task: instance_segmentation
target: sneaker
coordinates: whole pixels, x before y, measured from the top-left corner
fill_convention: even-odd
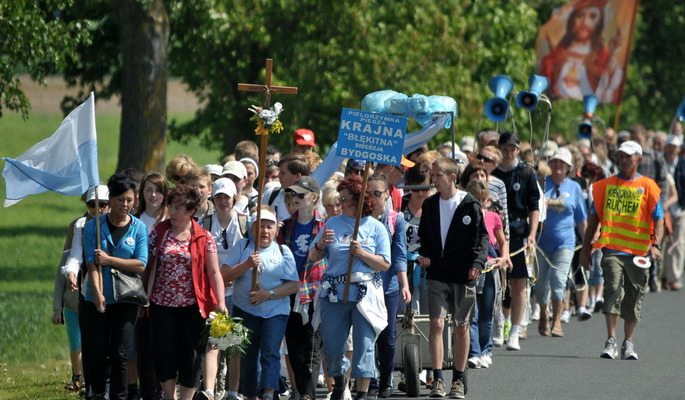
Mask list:
[[[370,399],[377,399],[379,394],[379,389],[376,387],[369,387],[368,391],[367,392],[367,398]]]
[[[492,339],[493,346],[498,347],[499,347],[503,344],[504,330],[504,326],[505,325],[498,321],[495,325],[494,333]]]
[[[492,358],[490,354],[486,353],[481,356],[481,367],[484,368],[489,368],[489,367],[492,363]]]
[[[384,399],[389,398],[392,394],[394,389],[392,384],[391,384],[380,388],[379,392],[378,393],[378,397]]]
[[[633,341],[625,340],[624,341],[621,348],[621,359],[624,360],[638,360],[638,356],[636,352],[634,350],[634,346],[632,342]]]
[[[352,399],[351,392],[346,388],[348,380],[346,376],[347,375],[343,375],[343,381],[342,386],[334,385],[333,389],[331,393],[330,400],[343,400]]]
[[[319,374],[316,387],[318,388],[322,388],[326,385],[325,378],[323,374]]]
[[[602,312],[603,310],[604,301],[603,298],[598,298],[595,303],[594,311],[597,313],[598,312]]]
[[[503,338],[505,342],[508,341],[510,335],[511,327],[512,325],[510,321],[508,321],[504,323],[503,332]]]
[[[561,322],[564,323],[568,323],[570,322],[571,312],[570,310],[563,310],[561,316]]]
[[[602,358],[611,359],[615,359],[615,358],[618,354],[618,352],[616,338],[612,336],[607,339],[605,343],[605,347],[603,351],[600,356]]]
[[[443,380],[441,379],[436,379],[433,383],[433,385],[429,395],[429,397],[434,398],[441,398],[445,396],[446,394]]]
[[[214,396],[213,392],[209,392],[208,390],[204,390],[199,392],[198,392],[195,397],[198,400],[214,400]]]
[[[586,309],[587,308],[580,306],[582,307],[579,307],[577,312],[579,321],[584,321],[588,320],[592,317],[592,313]]]
[[[532,306],[532,312],[529,319],[532,321],[538,321],[540,318],[540,305],[536,303]]]
[[[468,366],[469,368],[474,369],[480,369],[481,367],[481,358],[479,357],[472,357],[467,360]]]
[[[352,400],[353,398],[351,394],[351,390],[346,388],[343,393],[343,400]]]
[[[514,335],[509,337],[509,340],[507,346],[507,350],[513,350],[517,351],[521,349],[519,343],[519,339],[518,335]]]
[[[464,383],[462,380],[458,379],[452,382],[449,394],[449,398],[452,399],[463,399],[465,398],[464,387]]]

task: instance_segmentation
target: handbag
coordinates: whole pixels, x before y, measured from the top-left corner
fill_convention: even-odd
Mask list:
[[[116,268],[111,268],[111,274],[113,282],[114,299],[119,303],[125,303],[137,305],[143,307],[149,307],[149,299],[144,289],[141,277],[139,274],[121,270]]]

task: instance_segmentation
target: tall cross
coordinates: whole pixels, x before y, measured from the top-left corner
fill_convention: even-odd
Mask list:
[[[265,84],[253,84],[239,83],[237,87],[239,91],[260,92],[264,92],[265,97],[264,104],[264,109],[270,108],[271,93],[298,94],[298,87],[271,86],[272,69],[273,59],[266,59],[266,63]],[[259,240],[261,224],[261,208],[266,168],[266,151],[268,143],[268,129],[261,134],[261,139],[259,161],[258,194],[256,226],[255,251],[259,251]],[[256,266],[253,270],[253,280],[252,291],[257,290],[258,269]]]

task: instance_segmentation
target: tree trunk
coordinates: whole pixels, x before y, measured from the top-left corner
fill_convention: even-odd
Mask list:
[[[119,33],[123,66],[121,80],[121,115],[120,140],[117,172],[127,168],[134,168],[144,172],[163,171],[166,157],[167,99],[169,21],[168,16],[162,0],[153,0],[146,2],[138,0],[113,0],[112,3],[119,17]]]

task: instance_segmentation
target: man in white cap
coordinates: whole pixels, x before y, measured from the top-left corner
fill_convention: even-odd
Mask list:
[[[636,326],[641,317],[641,307],[649,276],[649,264],[661,258],[661,249],[660,245],[663,235],[663,211],[659,188],[653,180],[638,174],[637,170],[642,158],[642,147],[635,141],[624,141],[617,151],[619,174],[594,183],[593,190],[594,206],[590,208],[588,226],[584,238],[580,258],[580,265],[590,269],[590,247],[601,249],[603,255],[601,265],[604,278],[604,311],[608,335],[601,358],[614,359],[618,354],[616,335],[619,317],[623,318],[625,338],[621,347],[621,359],[638,360],[632,341]],[[601,223],[600,238],[592,244],[593,236]]]

